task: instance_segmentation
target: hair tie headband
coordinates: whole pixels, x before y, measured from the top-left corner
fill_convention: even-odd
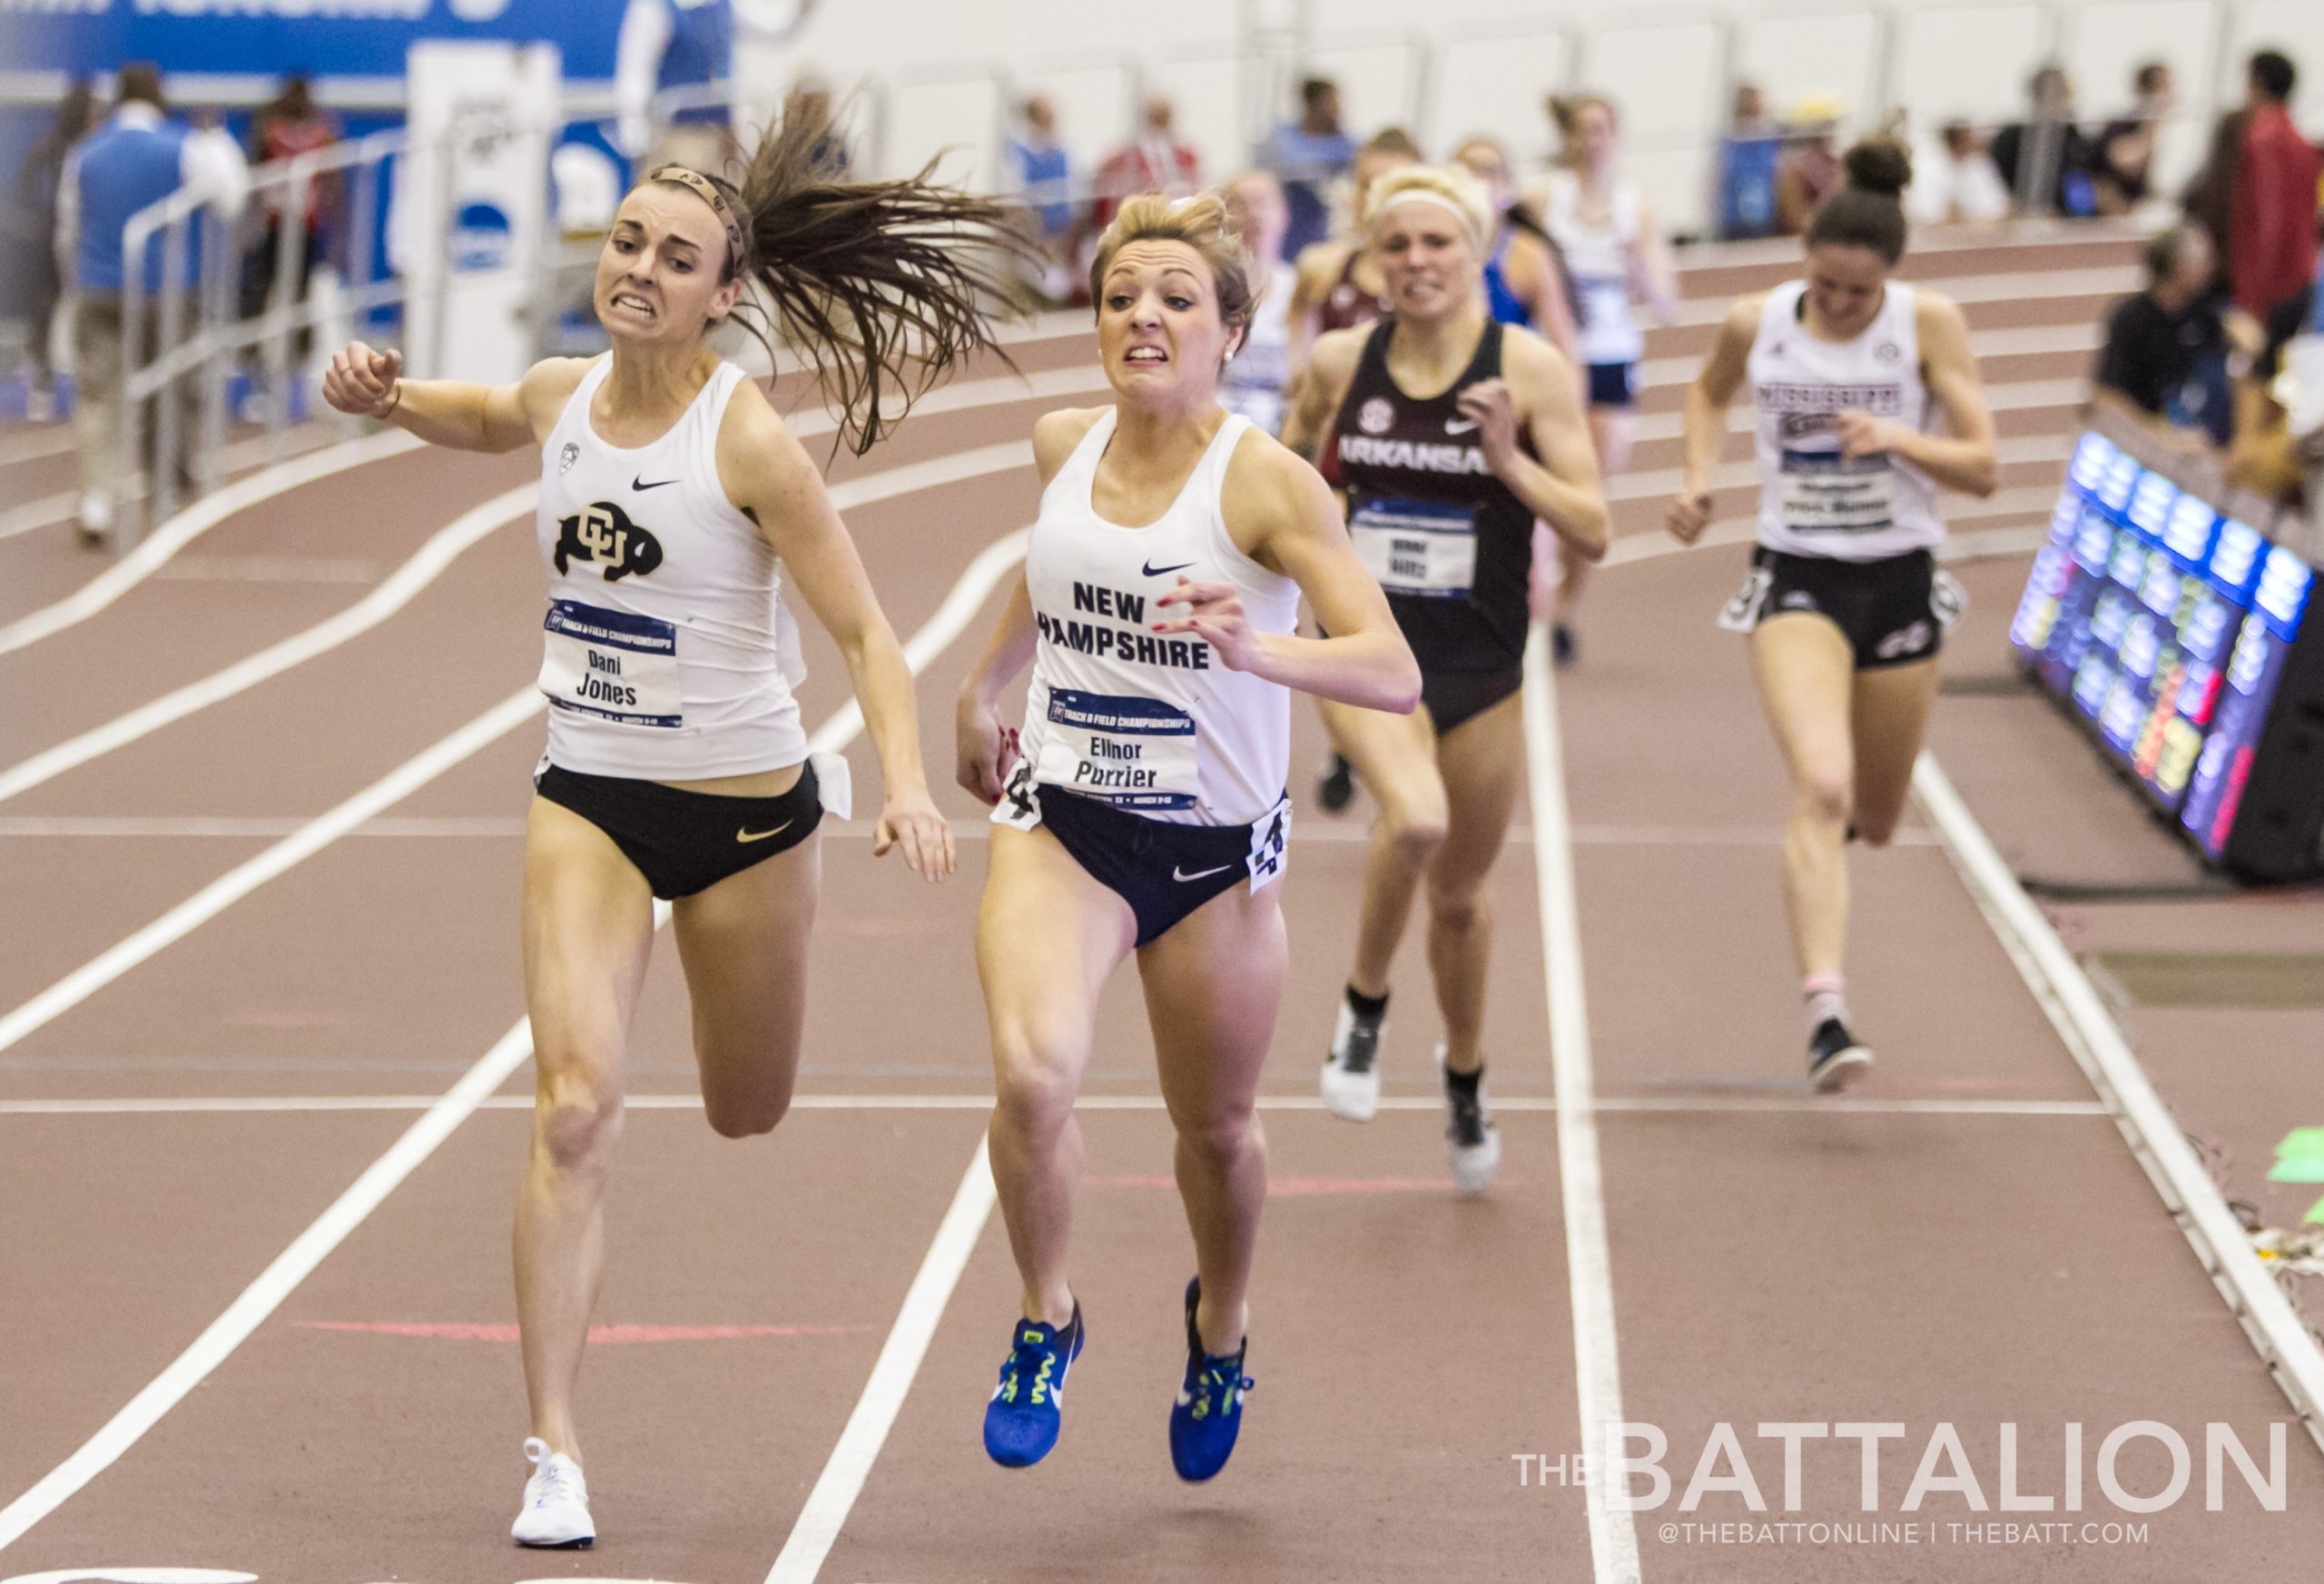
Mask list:
[[[1465,207],[1448,196],[1427,187],[1410,186],[1398,189],[1379,204],[1377,213],[1382,216],[1397,205],[1411,202],[1433,203],[1450,212],[1460,221],[1463,231],[1472,241],[1482,241],[1474,219]]]
[[[729,203],[707,177],[683,166],[666,165],[651,173],[648,181],[673,182],[688,188],[707,203],[723,223],[730,246],[730,263],[739,266],[746,252],[743,230]]]

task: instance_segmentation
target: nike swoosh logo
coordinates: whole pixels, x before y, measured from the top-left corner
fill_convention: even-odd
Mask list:
[[[667,486],[678,482],[676,478],[648,483],[642,480],[642,476],[634,476],[633,489],[641,492]]]
[[[1206,878],[1226,871],[1234,866],[1230,864],[1226,864],[1190,874],[1183,873],[1174,866],[1173,876],[1174,880],[1180,882],[1188,882]]]
[[[1157,576],[1185,569],[1194,565],[1192,562],[1178,564],[1159,568],[1154,567],[1148,559],[1142,566],[1143,575],[1149,577]]]
[[[1477,420],[1447,419],[1444,431],[1449,435],[1457,435],[1468,433],[1477,429]]]
[[[738,842],[746,843],[765,840],[776,835],[788,829],[790,824],[795,822],[795,818],[768,831],[758,832],[750,832],[746,829],[738,831],[736,839]]]

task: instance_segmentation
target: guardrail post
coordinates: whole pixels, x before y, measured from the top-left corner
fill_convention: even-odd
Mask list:
[[[120,307],[120,366],[115,394],[119,443],[110,493],[113,511],[113,546],[116,554],[127,552],[141,539],[146,500],[133,489],[143,457],[143,399],[138,391],[145,318],[144,257],[155,227],[142,215],[133,216],[123,231],[123,271]]]
[[[154,457],[148,472],[148,495],[154,522],[164,521],[178,508],[179,458],[186,450],[179,391],[179,371],[175,367],[176,353],[183,339],[185,288],[188,257],[188,231],[197,211],[173,217],[164,231],[159,320],[154,358],[149,367],[162,369],[153,395],[156,402]]]

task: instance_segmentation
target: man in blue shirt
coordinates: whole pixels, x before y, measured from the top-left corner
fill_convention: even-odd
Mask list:
[[[231,136],[198,131],[166,115],[158,70],[140,62],[121,69],[114,113],[70,151],[59,180],[56,237],[60,267],[75,300],[75,431],[80,455],[79,531],[84,544],[102,544],[113,527],[115,497],[121,485],[119,446],[123,367],[123,292],[132,264],[124,256],[124,229],[134,213],[185,188],[231,212],[247,192],[247,166]],[[162,237],[156,233],[137,262],[141,289],[150,296],[194,284],[202,253],[200,231],[189,228],[182,276],[164,283]],[[169,458],[148,453],[148,468],[172,467],[182,487],[188,483],[184,447],[192,438],[191,383],[181,386],[180,450]],[[147,364],[159,353],[159,303],[149,301],[136,360]]]
[[[1311,77],[1301,83],[1302,117],[1279,126],[1258,152],[1257,164],[1276,176],[1283,187],[1289,217],[1281,256],[1294,261],[1305,248],[1326,239],[1331,231],[1330,184],[1353,169],[1357,143],[1342,128],[1338,85],[1327,78]]]

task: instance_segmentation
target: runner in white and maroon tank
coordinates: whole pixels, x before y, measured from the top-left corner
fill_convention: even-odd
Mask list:
[[[1394,311],[1377,325],[1324,337],[1285,428],[1286,444],[1321,453],[1326,477],[1344,489],[1351,537],[1380,582],[1423,671],[1423,709],[1409,721],[1327,703],[1325,725],[1377,805],[1353,966],[1321,1084],[1329,1108],[1349,1120],[1368,1120],[1376,1107],[1389,971],[1419,887],[1426,881],[1432,971],[1447,1038],[1439,1054],[1448,1109],[1447,1150],[1455,1180],[1464,1191],[1482,1191],[1498,1167],[1499,1142],[1482,1091],[1482,1028],[1492,924],[1482,891],[1505,835],[1525,773],[1519,703],[1535,520],[1587,558],[1603,554],[1607,520],[1573,365],[1541,337],[1487,317],[1482,276],[1496,221],[1486,189],[1464,170],[1413,168],[1382,179],[1368,198]]]
[[[1935,502],[1939,487],[1985,496],[1995,487],[1994,433],[1961,311],[1951,300],[1890,278],[1907,241],[1901,194],[1911,175],[1903,146],[1876,139],[1848,151],[1848,185],[1822,207],[1807,231],[1806,280],[1735,303],[1685,404],[1686,491],[1669,509],[1669,530],[1691,544],[1711,520],[1711,478],[1727,434],[1726,407],[1748,381],[1758,418],[1755,448],[1761,488],[1752,571],[1719,621],[1750,635],[1753,677],[1792,783],[1784,851],[1784,894],[1807,1011],[1809,1078],[1818,1089],[1838,1089],[1870,1067],[1873,1054],[1852,1034],[1842,969],[1849,904],[1845,844],[1855,836],[1884,847],[1896,828],[1936,691],[1938,646],[1960,608],[1959,589],[1933,563],[1945,530]]]

